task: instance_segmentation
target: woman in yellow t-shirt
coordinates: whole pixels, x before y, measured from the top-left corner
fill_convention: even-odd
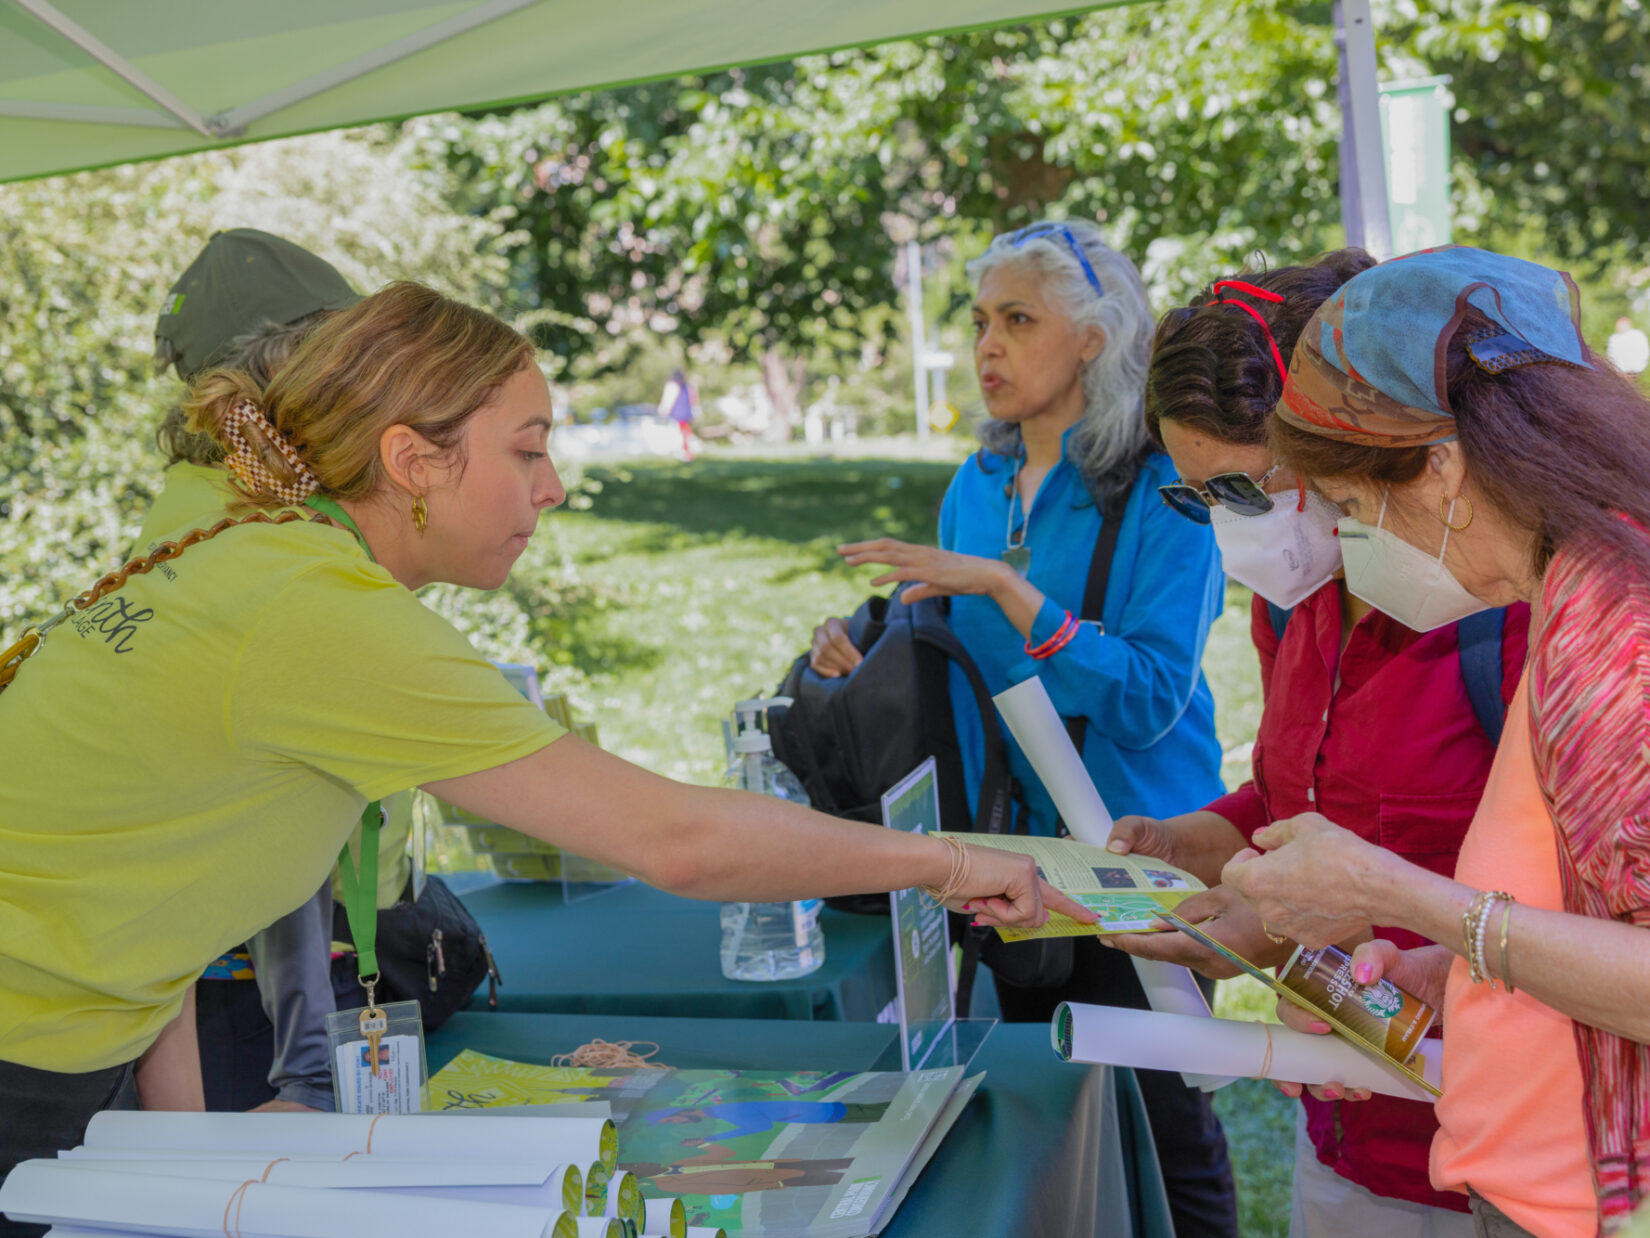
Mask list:
[[[222,441],[250,508],[277,509],[308,500],[332,519],[234,527],[129,582],[57,629],[0,700],[0,1112],[0,1169],[71,1144],[179,1009],[186,991],[208,961],[302,902],[321,884],[366,802],[418,784],[463,808],[694,898],[764,902],[925,884],[991,923],[1040,924],[1047,905],[1088,920],[1093,917],[1040,882],[1029,860],[842,821],[763,797],[670,783],[579,740],[525,702],[450,624],[421,605],[412,591],[437,580],[490,590],[503,584],[543,511],[565,498],[547,449],[550,397],[527,340],[491,316],[408,283],[393,285],[316,327],[266,389],[232,370],[205,375],[191,393],[192,425]]]

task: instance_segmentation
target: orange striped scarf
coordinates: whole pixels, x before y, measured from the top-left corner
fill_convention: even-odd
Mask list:
[[[1539,784],[1555,822],[1565,910],[1650,927],[1650,582],[1606,547],[1586,544],[1561,549],[1544,579],[1540,630],[1532,635],[1529,675],[1532,745]],[[1587,1097],[1586,1120],[1603,1232],[1618,1227],[1650,1191],[1650,1048],[1577,1022],[1573,1026]]]

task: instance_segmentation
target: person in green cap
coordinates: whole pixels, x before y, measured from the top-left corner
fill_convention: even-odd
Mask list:
[[[173,368],[185,385],[217,365],[243,369],[266,382],[313,326],[362,298],[330,263],[288,240],[256,229],[239,228],[217,232],[169,289],[157,320],[155,356],[158,368]],[[145,528],[165,532],[184,519],[221,506],[227,485],[222,449],[207,436],[189,431],[181,404],[170,410],[156,431],[157,442],[167,458],[167,488],[146,516]],[[197,483],[209,486],[215,494],[210,503],[197,502]]]
[[[196,1047],[189,1046],[187,1010],[155,1054],[199,1055],[203,1101],[208,1109],[333,1109],[325,1018],[335,1008],[330,963],[334,918],[330,881],[304,904],[213,963],[195,994]],[[156,361],[187,384],[217,365],[242,370],[267,383],[311,329],[361,298],[335,266],[297,244],[258,229],[238,228],[216,232],[170,288],[156,323]],[[170,410],[155,433],[167,465],[165,489],[148,511],[136,542],[147,550],[168,534],[213,521],[235,495],[222,448],[208,436],[189,431],[181,402]],[[138,1072],[139,1089],[146,1108],[189,1106],[198,1099],[151,1081],[189,1074],[159,1070]],[[410,816],[410,798],[402,794],[382,835],[387,844],[404,843]],[[404,864],[380,864],[394,900],[406,875]]]

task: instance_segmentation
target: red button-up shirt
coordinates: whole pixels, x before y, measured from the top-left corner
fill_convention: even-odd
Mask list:
[[[1207,806],[1249,836],[1272,821],[1313,811],[1431,871],[1453,876],[1457,854],[1488,775],[1495,750],[1474,715],[1461,673],[1455,625],[1420,634],[1376,610],[1356,624],[1343,650],[1340,589],[1331,581],[1295,608],[1280,643],[1263,598],[1254,598],[1251,633],[1259,655],[1265,705],[1253,751],[1251,781]],[[1378,1095],[1365,1102],[1319,1102],[1303,1095],[1309,1133],[1322,1163],[1379,1195],[1464,1211],[1464,1197],[1430,1188],[1427,1156],[1437,1124],[1430,1105]],[[1530,609],[1523,603],[1508,609],[1503,638],[1503,703],[1511,700],[1525,661]],[[1407,949],[1425,942],[1404,930],[1377,928],[1376,933]]]

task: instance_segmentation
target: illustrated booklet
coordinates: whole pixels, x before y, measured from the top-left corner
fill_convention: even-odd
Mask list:
[[[1165,862],[1148,857],[1115,854],[1102,847],[1065,839],[1019,835],[994,835],[959,833],[954,836],[966,843],[1031,856],[1042,879],[1101,916],[1098,924],[1082,924],[1060,913],[1051,913],[1048,922],[1039,929],[998,929],[999,934],[1007,941],[1070,936],[1085,936],[1154,931],[1153,924],[1164,912],[1207,887],[1195,876]]]
[[[464,1051],[429,1081],[432,1108],[478,1108],[539,1103],[606,1101],[618,1126],[619,1166],[638,1177],[644,1197],[681,1197],[690,1226],[718,1227],[754,1238],[863,1238],[880,1233],[982,1078],[964,1079],[961,1067],[902,1073],[539,1067]]]

